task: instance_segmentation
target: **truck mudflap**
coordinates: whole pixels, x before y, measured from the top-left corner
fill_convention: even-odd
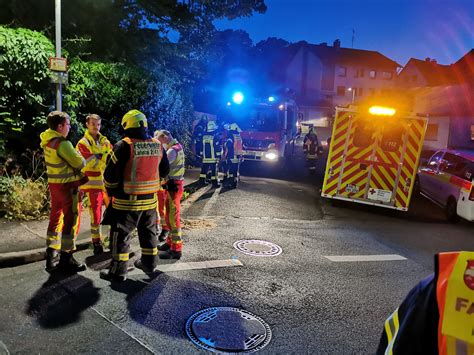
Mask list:
[[[345,109],[337,109],[333,130],[322,192],[323,197],[339,199],[407,211],[412,193],[427,124],[427,120],[422,117],[399,117],[373,116],[368,113],[363,114]]]

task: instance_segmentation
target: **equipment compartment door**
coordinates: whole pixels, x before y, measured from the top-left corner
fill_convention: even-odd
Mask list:
[[[351,126],[348,132],[348,143],[343,154],[343,162],[337,188],[337,196],[353,199],[360,199],[364,197],[367,187],[372,162],[371,159],[374,153],[376,141],[377,128],[373,121],[360,116],[354,116]]]

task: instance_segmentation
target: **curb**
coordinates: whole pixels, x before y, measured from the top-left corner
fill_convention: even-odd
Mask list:
[[[45,260],[46,256],[46,245],[45,247],[36,249],[21,251],[4,253],[0,253],[0,269],[5,268],[18,266],[35,262]],[[76,243],[76,251],[84,250],[88,248],[91,243],[91,240],[83,240]],[[184,186],[185,189],[191,190],[191,194],[195,193],[198,189],[198,181],[194,181]]]
[[[4,253],[0,253],[0,268],[12,267],[44,260],[45,260],[46,256],[46,245],[45,247],[36,249],[23,251]],[[82,241],[76,244],[76,251],[83,250],[87,249],[91,243],[91,241]]]

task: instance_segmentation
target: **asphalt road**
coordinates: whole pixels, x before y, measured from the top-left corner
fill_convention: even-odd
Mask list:
[[[237,190],[214,189],[204,190],[193,196],[183,216],[188,227],[184,232],[184,256],[177,264],[214,260],[239,260],[244,266],[188,270],[160,273],[151,279],[134,270],[124,284],[112,287],[98,277],[97,270],[105,266],[108,261],[90,258],[91,251],[78,252],[78,258],[88,260],[90,267],[88,271],[75,276],[47,275],[41,263],[0,270],[0,282],[2,306],[0,313],[0,352],[21,353],[195,353],[201,351],[186,336],[185,325],[188,318],[196,312],[209,307],[238,307],[259,316],[271,327],[272,340],[260,353],[279,354],[299,353],[324,354],[373,353],[376,349],[385,318],[395,309],[413,285],[433,271],[433,253],[447,250],[474,249],[473,224],[464,222],[454,225],[444,222],[442,210],[421,198],[416,198],[409,213],[403,213],[351,204],[333,205],[320,198],[321,175],[309,176],[301,159],[296,157],[285,168],[244,163],[240,185]],[[258,257],[245,255],[233,247],[234,242],[243,239],[255,239],[273,242],[282,248],[282,254],[272,257]],[[395,254],[407,259],[394,261],[331,262],[326,256],[363,255],[391,255]]]

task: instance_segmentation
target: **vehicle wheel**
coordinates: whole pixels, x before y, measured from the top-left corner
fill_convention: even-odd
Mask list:
[[[446,218],[449,222],[454,223],[456,223],[459,219],[459,218],[457,214],[457,204],[456,200],[452,197],[451,196],[448,200],[446,207]]]

